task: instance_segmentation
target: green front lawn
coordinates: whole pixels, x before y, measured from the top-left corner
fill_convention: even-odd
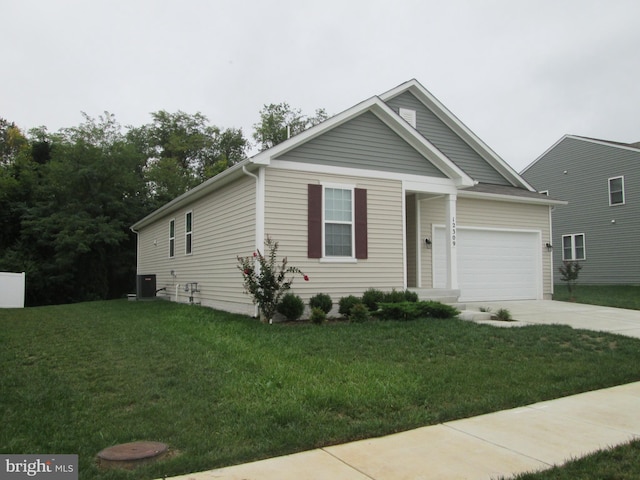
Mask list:
[[[581,303],[640,310],[640,286],[612,285],[582,285],[578,284],[575,288],[571,301]],[[553,299],[563,301],[570,301],[570,296],[566,284],[555,284]]]
[[[194,306],[162,302],[111,301],[15,310],[0,310],[0,451],[4,453],[76,453],[80,455],[80,478],[121,479],[155,478],[193,472],[417,427],[640,380],[640,340],[558,326],[536,326],[502,329],[455,320],[427,320],[395,322],[266,325],[248,318]],[[137,440],[165,441],[177,452],[173,458],[131,472],[98,470],[94,456],[105,447]]]
[[[640,440],[636,440],[618,447],[600,451],[580,459],[574,460],[562,466],[535,473],[527,473],[512,477],[512,480],[602,480],[606,479],[615,480],[637,480],[640,476]]]

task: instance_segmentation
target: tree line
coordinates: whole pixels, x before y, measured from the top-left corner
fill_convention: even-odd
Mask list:
[[[216,127],[201,113],[159,111],[151,114],[151,122],[141,126],[121,127],[113,114],[106,112],[95,119],[83,113],[83,123],[51,133],[43,126],[24,132],[8,119],[0,118],[0,271],[26,272],[26,302],[28,306],[44,305],[117,298],[135,290],[136,238],[130,230],[131,225],[165,203],[244,159],[252,145],[244,136],[241,129]],[[306,116],[286,103],[265,105],[254,128],[252,138],[263,151],[326,119],[326,112],[320,108],[313,116]]]

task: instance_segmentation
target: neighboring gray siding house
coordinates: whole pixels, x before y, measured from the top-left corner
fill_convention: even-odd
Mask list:
[[[264,251],[264,238],[269,235],[280,244],[279,254],[310,277],[310,282],[295,281],[292,290],[306,301],[316,293],[327,293],[337,302],[343,295],[360,295],[370,287],[386,290],[408,288],[417,290],[422,298],[458,298],[463,301],[550,298],[553,289],[551,256],[544,245],[550,242],[550,208],[561,203],[537,192],[453,115],[419,83],[413,79],[381,95],[372,97],[276,146],[247,159],[170,202],[132,226],[138,234],[138,274],[156,276],[160,295],[182,302],[192,301],[234,312],[256,314],[250,297],[244,294],[236,257],[249,255],[257,249]],[[185,292],[184,286],[196,283],[197,292]],[[339,222],[331,217],[339,212]]]
[[[579,282],[585,284],[640,284],[640,143],[626,144],[571,135],[566,135],[550,148],[522,172],[522,176],[540,191],[568,201],[567,205],[556,206],[553,210],[553,249],[554,263],[559,266],[564,259],[582,262],[583,268],[579,274]],[[560,275],[556,268],[554,274],[555,281],[560,283]]]

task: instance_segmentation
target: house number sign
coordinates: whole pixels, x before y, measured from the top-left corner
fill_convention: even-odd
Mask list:
[[[455,217],[452,217],[452,234],[451,238],[452,246],[455,247],[456,245],[456,222]]]

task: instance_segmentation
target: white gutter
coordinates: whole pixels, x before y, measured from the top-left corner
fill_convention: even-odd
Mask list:
[[[133,226],[131,226],[130,229],[136,236],[136,275],[138,275],[140,270],[139,269],[140,253],[139,236],[139,232],[135,230]]]
[[[264,229],[264,178],[263,167],[260,167],[257,175],[251,172],[250,173],[244,164],[242,168],[243,173],[255,179],[256,183],[255,199],[256,203],[255,220],[255,248],[264,253],[264,240],[265,236]]]
[[[246,165],[242,165],[242,172],[248,176],[254,178],[256,186],[255,196],[255,236],[254,240],[255,248],[264,254],[264,240],[265,236],[264,227],[264,212],[265,208],[264,193],[264,167],[260,167],[257,175],[247,170]],[[258,305],[255,305],[254,310],[254,317],[259,317]],[[259,272],[260,265],[256,263],[255,268]]]

